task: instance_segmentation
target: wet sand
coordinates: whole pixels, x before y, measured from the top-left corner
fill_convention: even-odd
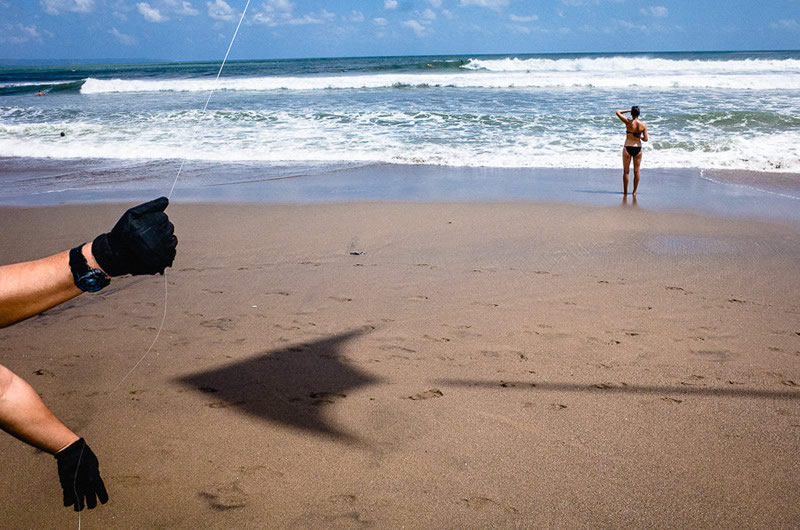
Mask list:
[[[174,204],[168,209],[180,240],[178,258],[168,274],[169,302],[165,327],[151,354],[122,382],[155,337],[164,309],[164,279],[120,278],[99,295],[84,295],[46,314],[0,331],[0,359],[37,389],[54,412],[89,442],[98,456],[111,499],[108,505],[82,515],[82,528],[447,527],[791,527],[800,524],[800,235],[795,224],[649,210],[616,200],[614,207],[533,202],[277,204]],[[0,438],[0,498],[4,527],[67,528],[77,525],[77,515],[62,507],[54,460],[6,436]],[[0,208],[2,263],[33,259],[89,239],[113,225],[123,205]]]

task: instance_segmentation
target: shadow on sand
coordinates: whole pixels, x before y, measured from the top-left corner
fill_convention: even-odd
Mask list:
[[[209,406],[216,408],[230,407],[249,416],[353,444],[363,443],[358,437],[339,428],[326,419],[326,411],[330,405],[344,399],[357,388],[380,382],[377,378],[359,370],[341,359],[343,346],[365,331],[354,330],[309,343],[296,344],[283,349],[268,351],[216,368],[179,377],[174,381],[205,394],[214,401]]]
[[[439,385],[457,387],[504,388],[510,390],[529,390],[564,392],[587,392],[633,394],[684,395],[719,397],[791,400],[800,400],[800,389],[782,391],[746,388],[734,386],[726,387],[717,387],[650,385],[644,385],[616,383],[581,384],[556,382],[516,381],[496,381],[469,379],[439,379],[434,382]]]

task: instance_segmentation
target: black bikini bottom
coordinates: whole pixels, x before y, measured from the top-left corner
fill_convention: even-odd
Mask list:
[[[632,157],[636,157],[641,151],[641,146],[625,146],[625,148],[630,156]]]

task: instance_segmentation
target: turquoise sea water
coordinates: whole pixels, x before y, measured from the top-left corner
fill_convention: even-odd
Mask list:
[[[95,190],[146,187],[169,189],[178,162],[187,160],[187,173],[181,177],[181,186],[200,186],[326,172],[385,164],[485,168],[619,168],[624,131],[613,111],[639,104],[651,136],[644,153],[646,168],[684,168],[800,173],[800,52],[515,55],[354,58],[229,62],[218,83],[214,80],[220,63],[0,67],[0,174],[5,195],[82,189]],[[91,159],[96,171],[29,176],[44,161],[71,160],[64,168],[80,168],[80,160]],[[200,112],[211,90],[216,89],[205,113]]]

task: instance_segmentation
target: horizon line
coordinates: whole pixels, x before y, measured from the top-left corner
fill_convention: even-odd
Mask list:
[[[752,49],[730,50],[715,49],[713,50],[611,51],[547,52],[512,52],[490,53],[455,53],[433,54],[385,55],[341,56],[299,57],[266,58],[252,59],[232,59],[228,62],[277,61],[362,59],[368,59],[402,57],[459,57],[472,56],[476,57],[499,56],[539,56],[562,55],[632,55],[655,54],[710,53],[799,53],[800,49]],[[147,64],[159,64],[210,63],[219,62],[220,58],[210,59],[175,60],[159,58],[62,58],[22,59],[0,58],[0,66],[51,66],[116,64],[120,65]]]

